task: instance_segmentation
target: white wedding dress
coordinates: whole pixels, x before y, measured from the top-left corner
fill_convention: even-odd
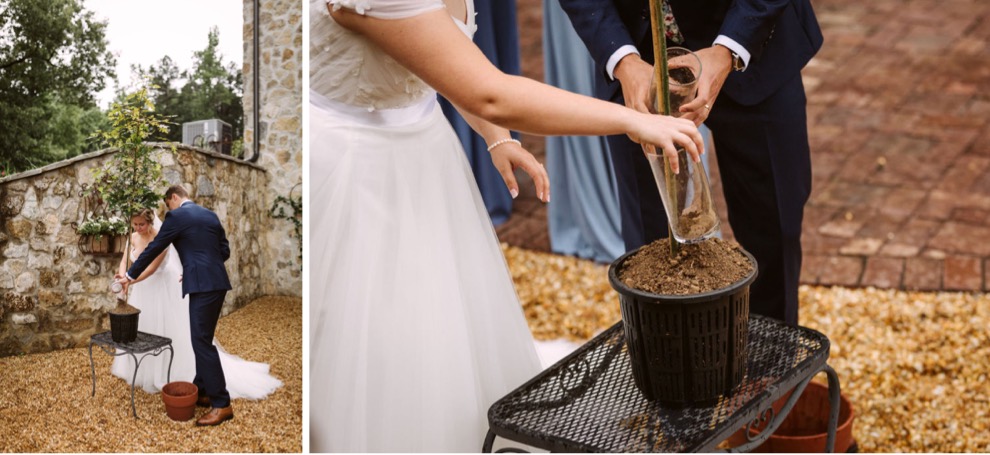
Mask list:
[[[128,302],[141,310],[138,327],[139,331],[171,338],[174,352],[174,359],[171,366],[171,381],[193,382],[196,372],[194,353],[191,342],[188,297],[182,297],[181,282],[182,266],[175,248],[170,246],[163,261],[150,277],[132,285]],[[230,398],[263,399],[282,386],[282,382],[269,373],[269,364],[248,361],[225,351],[214,338],[214,344],[218,350]],[[135,383],[149,393],[158,393],[166,383],[170,357],[166,352],[157,356],[147,356],[141,361]],[[134,372],[134,360],[128,355],[116,356],[111,367],[111,373],[131,383]],[[132,250],[131,261],[136,260],[140,252]],[[161,222],[156,218],[155,229],[160,228]]]
[[[460,143],[438,106],[435,92],[364,38],[339,26],[329,15],[324,0],[310,0],[310,69],[310,268],[310,449],[314,452],[478,452],[487,432],[487,411],[492,403],[540,372],[540,364],[500,247]],[[341,0],[342,6],[377,18],[392,19],[444,8],[440,0]],[[467,24],[454,20],[468,36],[474,31],[473,5],[468,1]]]

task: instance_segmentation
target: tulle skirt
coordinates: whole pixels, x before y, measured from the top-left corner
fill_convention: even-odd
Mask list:
[[[311,108],[310,188],[310,393],[311,451],[323,452],[477,452],[487,431],[487,408],[495,401],[539,372],[539,362],[497,239],[460,144],[438,106],[419,120],[402,126],[375,126],[353,122],[336,111]]]
[[[129,303],[141,310],[138,327],[140,331],[171,338],[174,352],[174,359],[171,366],[171,381],[193,382],[196,374],[195,359],[191,341],[188,298],[182,296],[178,272],[171,271],[163,265],[152,276],[132,286]],[[269,364],[245,360],[227,352],[214,340],[218,350],[230,398],[263,399],[281,386],[283,382],[269,374]],[[149,393],[157,393],[169,380],[169,355],[167,351],[157,356],[146,356],[141,361],[134,384]],[[111,373],[131,383],[135,370],[135,363],[129,354],[115,357],[111,367]]]

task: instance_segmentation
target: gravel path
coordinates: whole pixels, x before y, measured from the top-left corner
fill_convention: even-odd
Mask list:
[[[294,297],[264,297],[221,319],[216,336],[227,351],[249,360],[264,362],[271,364],[271,373],[283,381],[284,386],[262,401],[234,400],[235,419],[213,428],[196,428],[193,420],[178,423],[167,418],[159,394],[148,394],[138,389],[135,397],[139,420],[131,416],[129,385],[109,373],[112,357],[95,348],[93,354],[97,373],[96,396],[90,397],[92,384],[87,348],[79,348],[25,356],[0,358],[0,452],[300,452],[302,448],[302,300]]]
[[[855,410],[854,435],[862,452],[990,452],[990,345],[990,296],[982,293],[916,292],[859,288],[801,286],[800,324],[826,333],[832,343],[830,363],[839,374],[843,392],[852,401]],[[573,258],[502,246],[531,329],[538,340],[566,339],[583,341],[621,319],[617,296],[607,282],[607,266]]]

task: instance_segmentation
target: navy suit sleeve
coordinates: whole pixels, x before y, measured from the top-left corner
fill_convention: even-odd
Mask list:
[[[769,39],[779,16],[791,2],[790,0],[737,0],[732,2],[722,23],[719,34],[727,36],[746,48],[751,53],[751,61],[759,60],[765,44]]]
[[[170,245],[180,232],[179,225],[175,216],[166,215],[165,219],[158,233],[154,239],[138,257],[126,273],[133,279],[137,279],[140,275],[151,263],[160,254]]]
[[[605,68],[607,61],[618,48],[624,45],[636,45],[612,0],[559,0],[561,7],[568,15],[575,30],[588,49],[596,65],[596,70],[602,72],[604,79],[608,80]]]

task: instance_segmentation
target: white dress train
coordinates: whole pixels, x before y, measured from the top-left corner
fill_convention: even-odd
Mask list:
[[[481,449],[487,428],[487,411],[492,403],[539,372],[539,360],[496,237],[460,143],[436,102],[436,93],[365,39],[338,26],[328,14],[323,0],[311,0],[310,195],[309,297],[310,335],[310,447],[313,452],[475,452]],[[431,0],[360,0],[366,14],[389,19],[441,8],[443,3]],[[473,7],[468,2],[468,25],[455,21],[466,33],[473,32]]]

